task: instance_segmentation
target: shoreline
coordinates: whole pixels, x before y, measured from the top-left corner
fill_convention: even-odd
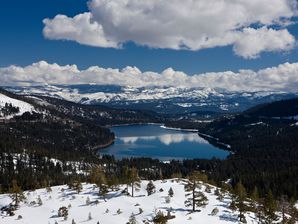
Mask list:
[[[168,127],[163,124],[163,125],[160,126],[160,128],[171,130],[181,131],[188,132],[198,132],[198,130],[196,129],[186,129],[180,128]]]
[[[114,144],[116,137],[115,138],[111,140],[105,144],[98,145],[93,147],[92,149],[95,150],[100,150],[108,147],[112,145],[113,144]]]
[[[122,124],[108,125],[104,127],[109,128],[125,126],[140,125],[159,125],[159,127],[164,129],[180,131],[191,132],[198,132],[198,130],[196,129],[189,129],[177,128],[165,126],[165,124],[163,123],[155,123],[151,122],[149,123],[136,123]]]
[[[230,151],[228,152],[232,153],[231,146],[228,144],[221,142],[220,143],[220,139],[214,137],[200,132],[198,132],[198,135],[203,138],[207,140],[210,143],[208,144],[212,144],[213,143],[209,141],[210,139],[215,141],[216,143],[217,144],[222,146],[226,148],[223,150]]]
[[[163,123],[153,123],[149,122],[151,123],[128,123],[120,124],[108,125],[104,126],[107,128],[118,127],[125,126],[140,125],[163,125]]]

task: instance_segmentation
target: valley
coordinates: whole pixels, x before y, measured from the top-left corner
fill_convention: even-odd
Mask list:
[[[211,115],[205,116],[208,112],[198,113],[205,115],[194,118],[186,116],[177,119],[177,115],[160,113],[148,110],[139,110],[114,108],[100,105],[86,105],[68,101],[54,97],[35,95],[19,95],[1,89],[1,128],[0,145],[1,149],[0,164],[2,168],[0,179],[2,192],[9,192],[11,184],[16,178],[22,189],[26,190],[77,182],[90,182],[90,170],[97,166],[103,167],[107,184],[117,180],[118,184],[123,184],[126,179],[121,179],[127,167],[136,169],[141,180],[166,180],[177,176],[188,179],[191,172],[198,171],[203,172],[211,183],[215,186],[226,189],[233,194],[238,183],[242,183],[245,188],[246,195],[250,197],[257,188],[260,198],[266,198],[270,191],[278,201],[285,196],[290,200],[295,200],[296,184],[298,180],[295,174],[296,167],[296,137],[298,129],[296,118],[297,113],[296,99],[285,100],[259,105],[242,112]],[[226,218],[217,220],[216,223],[237,221],[233,209]],[[256,214],[246,213],[254,224]],[[177,220],[182,220],[185,214],[177,212]],[[106,191],[113,194],[113,187],[112,183]],[[129,219],[129,215],[125,214],[121,219]],[[148,213],[148,217],[152,217],[154,213]],[[278,162],[282,155],[283,163]],[[125,199],[120,199],[126,203],[130,203]],[[40,218],[47,220],[47,215]]]

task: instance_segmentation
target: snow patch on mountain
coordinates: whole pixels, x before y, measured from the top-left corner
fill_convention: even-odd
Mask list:
[[[161,211],[166,215],[168,211],[175,217],[168,222],[169,224],[194,223],[212,223],[216,224],[231,223],[238,223],[237,217],[238,213],[230,210],[228,206],[231,201],[230,195],[226,193],[223,200],[219,201],[214,193],[216,188],[211,185],[211,193],[205,192],[206,184],[202,184],[201,191],[205,194],[208,199],[208,203],[206,207],[198,207],[199,212],[191,213],[189,208],[186,208],[184,204],[185,198],[185,194],[184,187],[181,181],[175,180],[166,180],[162,181],[153,181],[157,192],[147,197],[146,187],[149,181],[142,181],[140,191],[136,193],[135,198],[121,193],[125,186],[120,186],[119,190],[110,191],[107,196],[107,200],[105,202],[102,197],[98,195],[98,188],[91,184],[83,184],[83,190],[79,193],[69,189],[66,185],[60,186],[52,187],[52,192],[47,192],[46,189],[25,192],[27,199],[27,203],[22,203],[14,216],[10,217],[2,214],[1,221],[2,224],[9,224],[26,223],[35,224],[48,223],[53,224],[57,221],[59,223],[71,223],[72,219],[77,223],[93,224],[98,222],[101,224],[110,224],[127,223],[132,212],[136,219],[137,223],[143,223],[143,220],[151,221],[157,211]],[[64,218],[58,216],[58,209],[64,205],[69,211],[68,220],[64,222]],[[12,201],[7,194],[0,195],[0,207],[7,205]],[[248,223],[258,223],[254,213],[248,212],[245,215]],[[173,197],[169,199],[168,204],[165,199],[168,195],[168,190],[172,187],[174,193]],[[31,202],[35,201],[36,203],[39,196],[43,204],[40,206]],[[217,214],[210,215],[215,208],[219,209]],[[90,199],[90,204],[86,203],[88,198]],[[19,221],[18,216],[22,217]],[[89,213],[91,217],[89,220]]]
[[[5,107],[6,104],[10,104],[14,107],[19,108],[19,110],[17,113],[5,116],[0,112],[0,117],[7,119],[11,119],[13,116],[18,115],[16,116],[21,115],[26,112],[31,112],[35,111],[35,107],[30,104],[26,102],[12,98],[0,93],[0,109],[4,107]],[[4,116],[1,116],[2,115]]]
[[[60,86],[46,85],[44,86],[10,87],[6,89],[19,93],[27,95],[40,95],[54,97],[78,103],[89,104],[102,104],[114,107],[153,110],[160,112],[171,113],[182,113],[196,111],[236,112],[245,110],[258,104],[270,102],[277,100],[292,98],[298,96],[297,94],[278,91],[250,92],[233,92],[222,89],[204,88],[194,88],[163,86],[141,87],[101,85],[78,85]]]

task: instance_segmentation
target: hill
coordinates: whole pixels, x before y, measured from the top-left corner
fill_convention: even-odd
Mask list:
[[[216,187],[202,183],[199,191],[206,195],[208,202],[206,206],[198,207],[199,211],[193,213],[184,205],[185,197],[184,187],[181,181],[173,180],[153,181],[157,192],[147,197],[146,187],[149,181],[141,181],[141,190],[137,192],[135,197],[127,196],[121,192],[125,189],[125,185],[120,185],[118,190],[110,191],[107,195],[106,202],[98,193],[98,188],[91,184],[83,184],[83,188],[80,193],[68,188],[67,185],[52,187],[52,192],[49,192],[45,189],[39,189],[35,191],[25,192],[27,199],[27,203],[22,203],[19,209],[15,211],[15,216],[10,217],[3,214],[0,222],[4,224],[27,223],[35,224],[46,223],[65,222],[63,217],[58,217],[58,209],[64,206],[68,209],[68,217],[66,222],[71,223],[72,219],[77,223],[99,223],[103,224],[118,223],[127,223],[133,213],[137,223],[151,223],[154,217],[158,211],[162,211],[166,216],[169,211],[172,217],[168,222],[172,224],[189,223],[212,223],[216,224],[225,223],[238,223],[238,212],[228,208],[231,201],[231,194],[227,192],[223,193],[223,198],[219,200],[215,192]],[[253,212],[246,212],[245,216],[248,223],[258,223],[256,216]],[[12,200],[6,195],[0,195],[0,207],[8,204]],[[170,187],[173,189],[174,195],[166,201]],[[41,200],[43,205],[38,205],[38,196]],[[22,217],[18,220],[18,216]]]
[[[279,117],[284,118],[297,117],[298,115],[298,98],[293,98],[295,99],[292,99],[277,101],[271,103],[263,104],[257,106],[249,109],[244,113],[252,116],[257,116],[262,117],[260,116],[267,117]]]
[[[298,177],[297,173],[298,169],[298,137],[298,124],[294,117],[297,115],[297,99],[293,100],[281,101],[272,104],[262,105],[251,109],[243,113],[239,114],[222,117],[212,122],[197,126],[201,136],[213,144],[233,152],[227,159],[222,162],[218,169],[212,171],[215,178],[221,179],[230,178],[236,182],[241,180],[246,187],[251,190],[257,186],[262,194],[266,194],[271,189],[276,196],[287,195],[291,197],[297,198],[298,188]],[[229,144],[230,148],[224,146]]]
[[[4,90],[0,90],[0,168],[0,181],[2,190],[7,192],[13,180],[18,180],[21,186],[25,189],[31,189],[37,186],[44,186],[44,182],[50,182],[53,184],[59,184],[64,183],[69,177],[77,175],[76,171],[77,167],[71,164],[79,164],[85,168],[94,163],[99,163],[100,159],[98,155],[98,150],[111,144],[113,144],[115,136],[106,126],[115,124],[149,122],[155,121],[154,113],[139,111],[115,109],[99,106],[82,105],[67,101],[48,97],[28,96],[22,96],[14,94]],[[57,158],[62,163],[56,163]]]

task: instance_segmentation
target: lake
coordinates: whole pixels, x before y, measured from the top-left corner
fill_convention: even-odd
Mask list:
[[[222,159],[226,158],[229,154],[229,152],[218,148],[210,144],[195,132],[167,129],[163,128],[159,125],[154,124],[137,125],[117,126],[110,128],[116,135],[115,143],[107,148],[100,150],[100,154],[114,155],[118,159],[130,157],[147,157],[156,158],[165,161],[172,160],[193,159],[197,158],[210,159],[214,157]]]

